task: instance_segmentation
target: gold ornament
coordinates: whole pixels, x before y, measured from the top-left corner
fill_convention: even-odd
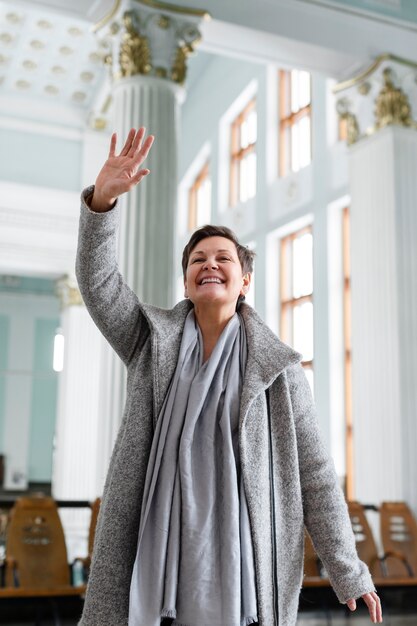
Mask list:
[[[139,74],[149,74],[152,68],[150,61],[150,51],[148,38],[140,35],[136,29],[134,23],[134,14],[130,11],[126,11],[123,16],[123,21],[126,31],[122,36],[122,41],[120,49],[119,58],[120,68],[122,77],[127,77]]]
[[[79,290],[76,282],[73,278],[68,275],[65,275],[56,281],[55,286],[55,292],[59,299],[60,303],[62,309],[66,308],[70,306],[79,306],[84,304]]]
[[[413,125],[411,114],[411,107],[407,95],[399,88],[395,87],[393,80],[393,72],[391,68],[387,67],[383,72],[384,85],[379,94],[376,100],[376,106],[375,110],[376,124],[377,129],[390,125],[398,125],[406,127]]]
[[[347,137],[346,139],[347,145],[351,145],[357,142],[360,136],[359,124],[355,115],[349,111],[350,102],[346,98],[342,98],[337,102],[336,107],[338,114],[340,119],[346,121],[346,129]]]

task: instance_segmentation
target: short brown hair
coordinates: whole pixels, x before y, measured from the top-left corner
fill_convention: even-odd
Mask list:
[[[232,230],[225,226],[205,225],[196,230],[191,236],[183,251],[182,260],[182,266],[184,278],[185,278],[191,252],[200,241],[208,237],[218,236],[227,238],[234,243],[236,248],[238,257],[241,265],[243,274],[252,273],[253,271],[253,261],[255,256],[255,252],[244,246],[239,242]]]

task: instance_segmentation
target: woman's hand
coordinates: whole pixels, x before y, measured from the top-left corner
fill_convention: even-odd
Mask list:
[[[115,154],[117,138],[116,132],[112,134],[108,158],[99,173],[95,183],[94,193],[90,203],[91,209],[97,212],[103,212],[108,210],[112,207],[118,196],[128,191],[142,180],[149,173],[149,169],[138,169],[146,158],[155,138],[151,135],[144,140],[145,128],[141,127],[137,131],[133,128],[130,130],[124,146],[119,155]]]
[[[382,623],[382,612],[380,600],[376,592],[370,592],[372,593],[367,593],[361,596],[368,608],[372,623]],[[356,609],[356,603],[355,599],[349,599],[346,604],[352,612]]]

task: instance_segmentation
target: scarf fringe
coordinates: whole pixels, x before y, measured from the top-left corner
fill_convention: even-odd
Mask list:
[[[167,609],[163,609],[161,616],[161,617],[166,618],[164,617],[171,618],[176,618],[176,611],[174,608],[173,610]],[[255,617],[247,617],[245,620],[244,624],[245,626],[249,626],[252,624],[257,624],[259,620]],[[175,626],[189,626],[188,624],[178,623],[180,622],[175,622]]]

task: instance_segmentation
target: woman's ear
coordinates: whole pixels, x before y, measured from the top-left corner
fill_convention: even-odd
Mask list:
[[[188,294],[187,285],[186,279],[184,279],[184,298],[188,298]]]
[[[252,274],[250,273],[246,273],[242,278],[243,283],[241,288],[240,295],[241,295],[245,296],[249,290],[249,289],[251,282]]]

